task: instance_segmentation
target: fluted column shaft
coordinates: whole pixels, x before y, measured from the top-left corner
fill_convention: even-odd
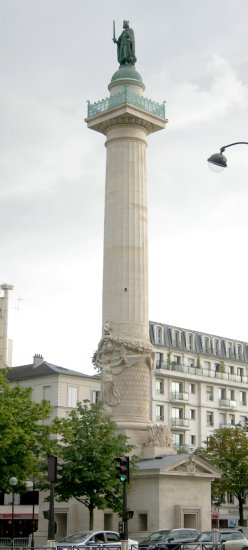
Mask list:
[[[128,126],[114,127],[108,130],[106,143],[107,153],[105,199],[104,254],[103,283],[103,328],[107,320],[111,321],[113,335],[121,335],[148,340],[148,264],[147,241],[147,223],[146,140],[146,132],[143,128]]]

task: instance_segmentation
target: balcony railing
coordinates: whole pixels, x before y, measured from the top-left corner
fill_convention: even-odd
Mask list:
[[[170,395],[171,400],[174,401],[188,401],[189,399],[189,394],[184,392],[172,392]]]
[[[228,399],[220,399],[219,402],[219,406],[221,407],[228,408],[232,408],[230,409],[236,408],[237,404],[236,405],[236,401]]]
[[[228,422],[224,423],[220,423],[219,425],[219,428],[228,428],[235,427],[235,424],[230,423],[232,422],[227,423]]]
[[[219,379],[237,382],[248,383],[248,377],[242,374],[242,375],[219,372],[202,367],[197,367],[188,365],[184,365],[175,363],[171,364],[166,363],[162,363],[156,368],[163,370],[180,372],[186,374],[202,376],[203,377]]]
[[[146,111],[152,114],[161,118],[165,118],[165,101],[161,104],[154,101],[146,98],[134,92],[127,86],[125,86],[124,90],[115,95],[108,97],[93,103],[88,102],[88,118],[90,118],[104,112],[128,103],[136,107]]]
[[[171,425],[174,429],[176,427],[185,428],[189,428],[189,419],[173,418],[171,418]]]

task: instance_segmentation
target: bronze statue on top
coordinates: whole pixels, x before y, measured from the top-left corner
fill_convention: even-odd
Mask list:
[[[135,54],[135,40],[134,33],[133,29],[129,28],[129,21],[124,20],[123,25],[123,30],[119,38],[117,40],[115,34],[115,22],[113,22],[113,42],[117,44],[117,55],[120,65],[134,65],[137,60]]]

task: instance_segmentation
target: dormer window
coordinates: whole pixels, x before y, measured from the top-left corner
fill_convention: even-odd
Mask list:
[[[242,360],[243,356],[243,351],[242,346],[241,344],[237,344],[236,347],[236,353],[237,359]]]
[[[172,345],[175,347],[180,347],[181,345],[181,336],[179,331],[177,330],[173,330],[172,337]]]
[[[213,351],[215,355],[219,355],[220,351],[220,344],[219,339],[215,338],[213,340]]]
[[[155,343],[157,344],[161,344],[162,342],[162,328],[159,326],[155,326]]]
[[[233,357],[233,346],[232,342],[227,342],[226,347],[226,351],[227,357]]]
[[[193,334],[191,333],[187,333],[187,349],[189,350],[193,350]]]
[[[202,336],[202,342],[203,352],[205,353],[209,353],[210,351],[210,342],[209,337],[205,336]]]

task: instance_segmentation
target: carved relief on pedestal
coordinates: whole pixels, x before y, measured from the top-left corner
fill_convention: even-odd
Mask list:
[[[168,427],[161,425],[155,425],[155,424],[151,426],[148,426],[148,438],[147,442],[145,446],[152,447],[156,446],[157,447],[164,447],[169,448],[174,447],[174,445],[172,439],[171,431]]]
[[[194,458],[190,457],[188,461],[185,463],[175,468],[175,471],[183,472],[187,474],[194,475],[196,472],[196,464],[194,460]]]
[[[116,421],[121,420],[144,422],[150,422],[150,412],[149,408],[150,400],[149,394],[150,388],[150,370],[154,368],[154,362],[155,356],[152,346],[149,341],[141,341],[125,337],[117,337],[112,335],[111,322],[106,322],[104,328],[104,336],[100,342],[95,357],[95,363],[101,372],[102,378],[102,401],[109,407],[111,407],[113,416]]]

